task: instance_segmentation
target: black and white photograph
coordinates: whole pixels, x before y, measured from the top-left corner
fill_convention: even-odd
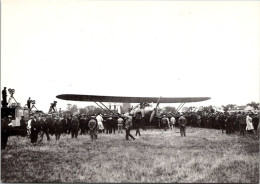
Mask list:
[[[1,178],[0,183],[259,183],[259,166],[260,64],[260,1],[246,0],[223,1],[190,0],[1,0]]]

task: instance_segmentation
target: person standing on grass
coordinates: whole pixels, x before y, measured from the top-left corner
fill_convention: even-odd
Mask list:
[[[41,142],[43,141],[43,137],[45,133],[46,134],[48,142],[49,140],[50,142],[50,138],[49,136],[47,124],[46,117],[44,114],[43,117],[40,119],[39,124],[40,128],[39,129],[39,141],[37,142]]]
[[[239,124],[240,135],[245,135],[246,125],[246,117],[243,112],[242,115],[240,111],[239,111],[236,119]]]
[[[122,117],[120,116],[122,115],[120,115],[117,121],[118,123],[118,133],[123,133],[123,123],[124,121]]]
[[[141,124],[141,112],[140,114],[138,113],[137,112],[135,121],[136,123],[135,122],[136,128],[136,137],[139,133],[139,136],[141,136],[140,132]]]
[[[259,121],[259,116],[256,114],[254,114],[252,118],[252,122],[256,133],[257,130]]]
[[[220,128],[222,132],[223,133],[224,133],[225,127],[225,118],[223,113],[222,112],[219,116],[218,120],[219,122]]]
[[[171,129],[174,129],[176,121],[175,117],[173,115],[170,119],[170,125]]]
[[[72,119],[71,128],[71,134],[73,139],[74,137],[77,138],[79,129],[79,121],[77,116],[75,114]]]
[[[88,123],[90,134],[91,139],[92,141],[96,139],[97,137],[97,125],[98,127],[97,121],[95,117],[96,116],[91,116],[91,118]]]
[[[125,123],[126,135],[126,140],[129,140],[129,135],[134,141],[135,139],[130,133],[133,123],[132,125],[132,116],[130,115],[129,114]]]
[[[180,133],[182,137],[184,137],[182,136],[186,137],[186,129],[187,119],[182,115],[179,119],[178,121],[180,129]]]
[[[248,113],[246,117],[246,124],[247,122],[246,130],[250,131],[248,132],[253,132],[255,134],[254,128],[252,122],[252,117],[249,116],[253,116],[252,115]]]
[[[101,115],[102,114],[98,115],[97,114],[96,118],[98,125],[98,130],[101,132],[103,132],[104,128],[103,121],[103,119]]]
[[[228,114],[228,116],[226,122],[226,134],[229,135],[232,133],[233,120],[232,116]]]
[[[8,140],[10,126],[9,128],[10,123],[11,125],[11,120],[12,116],[10,115],[9,114],[8,118],[1,119],[1,150],[5,150]]]
[[[163,115],[163,117],[161,121],[162,121],[163,127],[165,131],[169,128],[169,119],[165,116],[167,115]]]
[[[35,114],[33,118],[31,121],[31,142],[34,146],[37,142],[39,130],[39,126],[38,122],[37,117]]]

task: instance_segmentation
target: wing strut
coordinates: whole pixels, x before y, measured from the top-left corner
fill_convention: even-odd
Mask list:
[[[180,111],[185,104],[186,103],[181,103],[177,109],[176,111],[178,111],[176,112]]]
[[[101,102],[100,102],[109,112],[115,115],[117,115],[115,113],[108,108]]]
[[[102,106],[100,106],[97,102],[94,101],[101,109],[105,111],[104,107],[103,109]]]

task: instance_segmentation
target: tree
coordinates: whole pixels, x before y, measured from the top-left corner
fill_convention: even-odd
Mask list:
[[[226,112],[235,107],[237,105],[233,104],[229,104],[225,106],[223,104],[222,106],[224,111]]]
[[[71,107],[71,104],[67,104],[67,111],[70,111]]]
[[[168,106],[167,105],[164,109],[166,113],[174,113],[172,114],[176,113],[176,108],[174,107]]]
[[[200,106],[198,111],[210,113],[208,112],[214,112],[215,111],[211,105],[209,106]]]
[[[256,110],[259,110],[259,103],[253,102],[249,103],[248,102],[247,106],[251,106],[252,107]]]
[[[73,105],[70,110],[71,114],[78,112],[78,108],[77,105]]]
[[[196,108],[194,107],[183,107],[182,110],[184,112],[192,112],[196,110]]]
[[[85,113],[83,114],[90,115],[99,114],[103,112],[104,111],[100,108],[98,108],[92,105],[88,106],[87,106],[83,109],[85,110],[80,110]]]

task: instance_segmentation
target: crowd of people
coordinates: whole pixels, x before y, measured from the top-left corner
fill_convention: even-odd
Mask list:
[[[97,115],[87,116],[84,114],[71,115],[71,114],[64,115],[56,113],[51,113],[47,114],[31,114],[27,120],[22,116],[20,123],[21,131],[29,136],[33,145],[43,141],[44,134],[49,142],[51,140],[50,136],[54,136],[57,142],[62,134],[71,134],[71,138],[76,138],[80,135],[90,135],[92,141],[93,140],[97,139],[98,133],[114,134],[117,132],[121,134],[123,133],[123,129],[125,129],[126,140],[129,140],[129,137],[135,140],[135,137],[130,132],[132,128],[136,129],[136,133],[135,136],[141,136],[140,129],[146,130],[146,123],[144,118],[140,113],[133,116],[129,114],[116,116],[112,115]],[[259,114],[240,112],[235,113],[207,112],[199,111],[197,112],[193,112],[170,114],[163,114],[157,118],[158,123],[158,127],[166,131],[175,127],[179,127],[181,136],[186,136],[186,126],[217,129],[221,130],[223,133],[230,134],[237,132],[244,136],[246,131],[254,133],[258,130],[259,132]],[[8,137],[8,129],[10,125],[12,117],[10,115],[6,118],[2,119],[2,149],[5,149]]]
[[[23,115],[20,121],[20,130],[27,133],[33,145],[43,141],[44,136],[46,136],[48,142],[51,140],[51,136],[55,136],[55,139],[57,142],[62,134],[70,134],[72,138],[76,138],[80,135],[90,135],[92,141],[98,138],[97,137],[98,133],[115,134],[118,130],[118,133],[122,134],[124,128],[126,132],[126,140],[129,140],[129,136],[134,139],[135,139],[130,133],[132,126],[132,116],[113,116],[111,115],[107,116],[97,115],[87,116],[83,114],[79,115],[69,115],[47,114],[43,114],[33,115],[31,114],[26,122],[25,117],[24,119]],[[8,137],[8,133],[11,127],[11,121],[12,117],[10,114],[7,118],[3,118],[1,122],[2,126],[2,149],[5,149],[7,143]]]
[[[174,126],[179,126],[177,121],[178,119],[181,115],[185,117],[186,121],[187,121],[186,126],[206,128],[213,129],[218,129],[222,131],[222,133],[231,134],[236,132],[240,132],[241,135],[245,135],[246,130],[247,132],[255,134],[258,130],[259,132],[259,112],[258,114],[250,112],[238,111],[233,113],[223,112],[213,112],[200,111],[196,112],[178,113],[174,115],[167,116],[169,120],[168,123],[166,121],[162,121],[162,122],[161,126],[166,130],[167,128],[171,128]]]

